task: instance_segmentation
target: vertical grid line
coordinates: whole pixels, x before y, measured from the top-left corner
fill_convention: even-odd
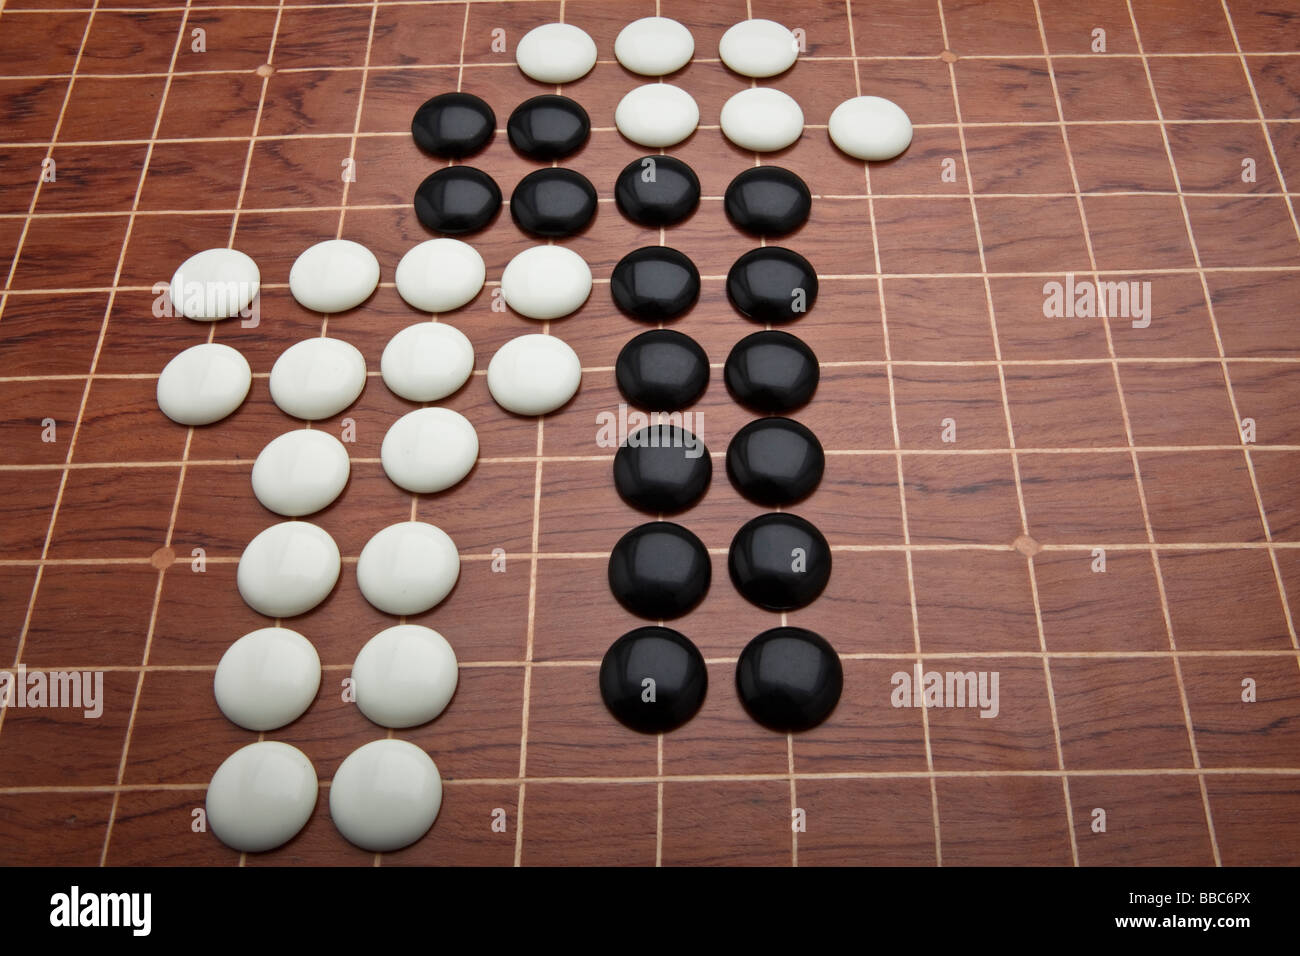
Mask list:
[[[998,362],[997,369],[1016,494],[1023,536],[1029,537],[1029,527],[1005,372],[987,263],[970,164],[956,77],[955,64],[950,62],[947,66],[951,84],[957,131],[968,188],[968,200],[972,216],[995,357]],[[1043,652],[1044,683],[1051,719],[1058,769],[1064,770],[1064,758],[1059,719],[1049,661],[1047,657],[1040,601],[1032,552],[1025,555],[1027,572],[1034,609],[1036,630],[1040,648]],[[1062,794],[1067,817],[1067,830],[1073,866],[1079,866],[1078,850],[1068,778],[1062,773]],[[951,50],[942,0],[938,0],[941,31],[945,48]]]
[[[154,146],[165,111],[176,64],[186,33],[191,3],[187,0],[181,16],[164,86],[156,112],[150,139],[139,175],[128,220],[113,279],[114,286],[101,328],[91,372],[83,395],[82,408],[69,450],[68,461],[72,458],[76,438],[92,384],[94,371],[101,353],[137,211],[151,160]],[[141,669],[137,677],[115,779],[118,788],[123,784],[146,671]],[[188,456],[194,432],[192,425],[187,431],[164,543],[164,547],[170,547],[178,512],[183,486],[185,470],[184,461]],[[158,570],[141,664],[148,666],[166,568]],[[121,794],[120,788],[114,791],[98,865],[105,866]],[[215,331],[215,323],[211,323],[207,341],[211,341]]]
[[[1279,190],[1283,194],[1298,241],[1300,239],[1300,229],[1291,195],[1287,191],[1287,186],[1252,75],[1249,68],[1226,0],[1220,0],[1232,38],[1256,111],[1277,179]],[[1270,547],[1268,551],[1277,583],[1292,646],[1300,650],[1294,618],[1275,549]],[[1273,539],[1261,497],[1258,502],[1265,529],[1266,539],[1271,543]],[[1260,494],[1251,467],[1252,482],[1258,499]],[[1239,429],[1241,419],[1234,403],[1234,412]],[[1249,465],[1254,463],[1248,449],[1245,453]],[[1222,345],[1219,341],[1220,351],[1223,355]]]
[[[881,264],[880,248],[869,163],[863,161],[863,168],[876,278],[876,286],[881,318],[881,326],[889,400],[895,464],[905,559],[916,666],[923,669],[918,607],[906,496],[894,372]],[[920,707],[929,790],[936,866],[942,866],[942,845],[939,806],[932,744],[927,708]],[[845,0],[856,95],[861,95],[862,87],[852,16],[852,0]]]
[[[47,557],[58,513],[68,478],[67,466],[72,460],[76,437],[85,411],[94,371],[113,301],[113,293],[110,292],[95,352],[87,372],[81,401],[73,429],[43,542],[40,557],[42,563],[37,566],[30,591],[14,659],[15,669],[20,663],[44,571],[44,562]],[[79,68],[98,8],[99,0],[94,0],[89,12],[61,105],[45,156],[50,158],[56,145],[71,97]],[[0,317],[8,301],[8,293],[18,266],[31,222],[43,185],[43,178],[38,178],[16,245],[0,299]],[[8,710],[7,694],[5,699],[0,699],[0,730]],[[126,239],[124,235],[122,253],[125,251]]]
[[[1180,177],[1174,159],[1162,107],[1159,101],[1136,19],[1130,0],[1125,0],[1135,41],[1147,81],[1171,174],[1173,178],[1189,242],[1202,287],[1202,291],[1220,359],[1220,364],[1237,428],[1240,428],[1240,418],[1227,367],[1220,333],[1198,246],[1192,228],[1185,197],[1182,193]],[[1173,662],[1188,731],[1194,767],[1199,771],[1202,767],[1180,659],[1175,654]],[[1223,866],[1204,774],[1197,774],[1215,865]],[[1167,592],[1157,550],[1153,547],[1152,555],[1160,597],[1171,649],[1176,650],[1176,641],[1168,604]],[[1243,456],[1246,462],[1266,536],[1268,527],[1248,450],[1243,447]],[[1149,539],[1155,541],[1144,492],[1140,497]],[[1139,489],[1143,488],[1139,474]]]

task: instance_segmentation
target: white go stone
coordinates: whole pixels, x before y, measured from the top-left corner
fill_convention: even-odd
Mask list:
[[[413,307],[427,312],[438,313],[454,310],[470,302],[481,291],[486,275],[485,263],[480,254],[469,244],[452,238],[437,238],[422,242],[407,251],[395,269],[395,284],[400,297]]]
[[[323,313],[342,312],[360,305],[373,293],[379,282],[380,272],[378,261],[371,251],[359,243],[344,239],[332,239],[315,244],[300,254],[291,268],[289,278],[290,290],[294,298],[306,308]]]
[[[417,402],[437,401],[459,390],[472,374],[475,357],[472,343],[460,330],[444,322],[421,322],[399,331],[388,343],[381,357],[381,372],[385,385],[400,397]]]
[[[829,136],[834,144],[845,153],[855,158],[868,161],[881,161],[893,158],[905,151],[912,141],[913,129],[909,116],[900,106],[885,98],[873,96],[859,96],[842,102],[831,114],[828,125]]]
[[[502,296],[510,308],[526,317],[538,320],[558,319],[573,313],[587,300],[592,287],[592,275],[589,266],[580,255],[567,247],[555,245],[542,245],[528,248],[511,259],[502,274],[501,283]]]
[[[597,47],[590,35],[574,25],[565,23],[549,23],[534,28],[522,37],[516,47],[516,61],[521,71],[534,80],[549,84],[559,84],[573,82],[590,72],[597,60]]]
[[[307,710],[319,689],[321,670],[319,656],[309,640],[296,631],[281,626],[254,630],[233,643],[222,656],[215,673],[214,690],[216,701],[223,714],[235,724],[252,731],[274,730],[293,722]]]
[[[651,83],[633,89],[620,100],[615,112],[615,124],[621,134],[634,143],[651,148],[664,148],[678,144],[693,133],[699,122],[699,108],[693,97],[680,87],[665,83]]]
[[[258,741],[235,751],[219,767],[211,779],[205,801],[207,823],[218,839],[231,848],[243,852],[264,852],[288,842],[302,829],[312,814],[318,796],[318,780],[310,759],[296,747],[277,741]]]
[[[278,436],[265,446],[254,462],[251,475],[253,492],[258,501],[269,510],[288,517],[298,517],[314,513],[328,506],[341,494],[349,479],[350,463],[346,448],[336,437],[322,430],[297,429]]]
[[[614,47],[615,56],[624,67],[635,73],[650,76],[663,76],[679,70],[689,62],[694,52],[694,39],[688,28],[674,19],[658,16],[640,18],[628,24],[617,35]]]
[[[272,618],[288,618],[307,612],[322,602],[334,587],[340,573],[341,559],[339,549],[330,535],[317,525],[303,521],[287,521],[270,526],[254,537],[242,553],[237,567],[237,586],[243,600],[256,611]]]
[[[260,288],[260,272],[254,260],[236,249],[214,248],[199,252],[186,260],[174,274],[169,289],[169,295],[173,308],[186,318],[205,321],[213,321],[236,316],[249,307]]]
[[[502,408],[520,415],[533,416],[552,412],[567,403],[577,391],[581,381],[581,364],[577,355],[571,347],[556,336],[540,334],[529,334],[507,341],[490,360],[487,375],[487,384],[492,397]]]
[[[286,414],[306,420],[317,420],[330,417],[346,409],[359,397],[366,383],[366,365],[362,353],[349,343],[336,338],[318,337],[301,341],[288,348],[278,357],[271,370],[269,384],[272,400]]]
[[[438,407],[416,409],[399,418],[388,430],[381,445],[381,463],[390,480],[405,490],[416,493],[433,493],[450,488],[465,478],[473,468],[479,451],[479,444],[475,428],[463,415],[450,409]]]
[[[395,626],[382,631],[365,644],[357,656],[351,672],[358,707],[367,718],[383,727],[404,728],[418,726],[434,719],[444,710],[454,694],[458,680],[458,664],[454,650],[442,635],[427,627],[408,624]]]
[[[451,592],[459,576],[460,559],[453,540],[438,527],[423,522],[409,521],[388,526],[374,535],[363,548],[357,563],[357,581],[363,596],[379,610],[396,615],[419,614],[436,606]]]
[[[235,348],[219,343],[205,343],[188,348],[172,358],[160,374],[156,389],[157,404],[166,416],[182,425],[206,425],[226,417],[239,407],[247,395],[252,383],[251,369],[245,358]]]
[[[792,32],[780,24],[767,19],[751,19],[736,23],[725,32],[719,41],[719,55],[725,65],[736,73],[751,77],[770,77],[788,70],[795,62],[799,53],[798,41]]]
[[[351,753],[338,768],[331,783],[329,801],[331,817],[337,829],[348,841],[365,850],[373,852],[393,851],[409,845],[424,835],[434,823],[441,806],[442,784],[438,769],[427,753],[413,743],[398,739],[379,739],[366,744]]]
[[[739,91],[726,101],[720,115],[720,126],[726,138],[743,149],[764,152],[779,150],[791,145],[799,139],[803,130],[804,116],[797,102],[785,92],[768,87],[757,87]]]

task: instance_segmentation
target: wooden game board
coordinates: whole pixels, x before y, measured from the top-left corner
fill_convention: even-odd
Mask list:
[[[113,864],[1295,864],[1300,861],[1300,662],[1293,609],[1300,596],[1300,240],[1293,192],[1300,178],[1300,9],[1294,1],[857,0],[229,3],[200,0],[5,0],[0,5],[0,257],[0,664],[103,672],[103,713],[9,707],[0,716],[0,863]],[[712,683],[702,712],[660,739],[625,730],[601,706],[595,672],[606,646],[637,623],[607,592],[608,548],[642,518],[616,497],[597,416],[619,406],[611,365],[638,325],[615,310],[606,288],[613,263],[637,246],[662,242],[690,255],[704,277],[700,304],[675,326],[705,346],[715,373],[695,419],[719,466],[729,438],[749,417],[721,387],[721,362],[752,326],[726,303],[723,277],[753,241],[728,223],[719,200],[732,176],[761,158],[729,146],[716,127],[722,101],[748,84],[715,58],[719,34],[748,14],[802,29],[807,53],[773,84],[799,100],[809,125],[795,147],[760,159],[796,170],[815,193],[811,222],[785,243],[819,270],[820,300],[794,327],[824,364],[816,399],[798,414],[829,450],[825,482],[796,512],[818,524],[834,547],[834,572],[824,597],[787,620],[822,632],[844,657],[844,699],[824,726],[794,737],[764,731],[743,713],[734,690],[734,662],[745,642],[783,617],[746,605],[726,578],[726,546],[758,509],[732,491],[720,466],[705,501],[681,517],[714,555],[714,587],[700,608],[675,624],[704,650]],[[508,416],[489,399],[482,371],[497,346],[537,324],[491,307],[503,264],[530,243],[504,215],[472,241],[488,262],[489,287],[450,320],[475,342],[479,371],[448,404],[474,421],[483,450],[471,479],[442,495],[410,496],[388,482],[377,460],[385,428],[409,407],[377,378],[383,344],[419,317],[394,292],[394,265],[425,234],[410,208],[415,185],[439,164],[413,146],[409,117],[433,93],[462,88],[488,100],[501,129],[476,164],[508,191],[533,166],[511,151],[502,130],[512,108],[540,90],[514,67],[513,45],[531,26],[563,18],[593,35],[602,57],[590,75],[564,89],[591,113],[592,140],[570,161],[602,195],[595,223],[567,243],[590,262],[598,284],[579,313],[547,325],[582,356],[584,385],[568,407],[539,421]],[[242,857],[193,825],[210,776],[227,754],[258,737],[227,722],[212,701],[212,670],[231,640],[266,622],[241,602],[233,579],[243,545],[276,519],[250,495],[250,462],[271,437],[299,425],[270,403],[266,374],[291,342],[327,332],[361,348],[372,376],[358,404],[316,428],[355,429],[350,487],[318,517],[346,555],[340,585],[320,608],[289,623],[313,640],[326,667],[318,700],[300,721],[266,736],[303,748],[323,781],[316,814],[298,838],[274,853]],[[417,620],[445,633],[461,657],[460,690],[436,722],[398,735],[428,750],[444,774],[445,802],[433,831],[409,849],[376,857],[348,845],[328,820],[327,782],[348,752],[383,735],[339,691],[360,645],[394,620],[368,606],[355,587],[355,556],[374,531],[410,517],[439,524],[458,542],[464,570],[450,600]],[[613,130],[614,104],[638,82],[611,55],[621,25],[659,10],[694,31],[697,58],[673,79],[700,102],[701,129],[673,153],[698,171],[706,198],[690,221],[658,233],[628,223],[611,202],[615,174],[643,152]],[[157,411],[155,377],[172,354],[208,338],[238,347],[256,372],[247,403],[219,425],[186,430]],[[259,325],[154,317],[156,289],[190,253],[231,243],[262,267]],[[381,289],[359,310],[326,318],[298,307],[286,288],[289,265],[308,244],[338,236],[365,243],[382,263]],[[893,98],[912,116],[916,139],[899,160],[865,167],[833,149],[824,125],[835,104],[862,92]],[[894,674],[998,673],[997,716],[969,707],[893,707]],[[1044,315],[1047,283],[1133,282],[1151,307],[1105,318]]]

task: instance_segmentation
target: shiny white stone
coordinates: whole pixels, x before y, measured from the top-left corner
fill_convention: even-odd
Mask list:
[[[405,490],[417,493],[433,493],[452,487],[468,475],[477,460],[479,442],[473,425],[462,415],[450,409],[438,407],[417,409],[399,418],[388,430],[381,446],[381,463],[390,480]]]
[[[485,264],[480,254],[469,244],[452,238],[437,238],[422,242],[407,251],[395,269],[395,284],[401,298],[416,309],[436,313],[454,310],[470,302],[482,288],[486,275]]]
[[[269,385],[272,401],[285,413],[301,419],[316,420],[330,417],[344,410],[359,397],[366,383],[366,364],[361,352],[349,343],[336,338],[318,337],[300,341],[284,351],[273,365],[269,379]]]
[[[662,148],[672,146],[686,139],[699,124],[699,108],[693,97],[680,87],[665,83],[650,83],[633,89],[620,100],[615,112],[615,124],[621,134],[634,143],[651,148]]]
[[[880,161],[891,159],[905,151],[912,139],[913,131],[910,119],[903,109],[889,99],[873,96],[861,96],[847,100],[836,107],[829,118],[828,131],[832,142],[846,154],[861,160]]]
[[[161,372],[157,383],[156,394],[159,407],[170,419],[184,425],[204,425],[223,419],[240,406],[250,389],[252,376],[249,364],[237,350],[221,343],[203,343],[186,349],[172,358]]]
[[[694,39],[689,30],[681,23],[671,18],[656,16],[638,19],[626,25],[617,36],[614,47],[615,56],[624,67],[635,73],[650,76],[662,76],[679,70],[689,62],[694,52]]]
[[[174,311],[187,318],[206,321],[213,321],[238,315],[252,303],[260,288],[260,272],[254,260],[236,249],[214,248],[199,252],[185,261],[174,274],[169,289],[169,295]]]
[[[752,77],[769,77],[782,73],[793,65],[798,55],[798,41],[792,32],[780,24],[767,19],[751,19],[736,23],[725,32],[719,42],[719,55],[725,65],[735,72]]]
[[[768,87],[756,87],[739,91],[726,101],[720,115],[720,125],[723,133],[732,142],[743,149],[763,152],[780,150],[796,142],[802,134],[804,119],[802,111],[797,102],[785,92]]]
[[[252,731],[272,731],[293,722],[306,711],[316,696],[321,677],[320,658],[310,641],[296,631],[280,626],[252,631],[233,643],[222,656],[215,673],[214,692],[217,704],[223,714],[235,724]]]
[[[207,822],[215,836],[229,847],[244,852],[262,852],[285,844],[299,832],[311,816],[318,795],[318,780],[312,764],[304,753],[291,745],[276,741],[259,741],[237,750],[222,763],[211,779],[205,801]]]
[[[399,331],[388,343],[381,357],[381,374],[387,387],[402,398],[418,402],[437,401],[459,390],[472,374],[475,356],[472,343],[460,330],[444,322],[421,322]]]
[[[452,590],[459,576],[460,560],[453,540],[438,527],[423,522],[409,521],[388,526],[374,535],[363,548],[357,563],[357,581],[363,596],[379,610],[396,615],[410,615],[424,612],[439,604]]]
[[[328,596],[339,576],[341,561],[339,549],[329,534],[317,525],[303,521],[287,521],[270,526],[257,535],[242,552],[237,568],[237,586],[241,596],[251,608],[269,617],[286,618],[301,614],[315,607]]]
[[[351,753],[338,768],[331,783],[329,801],[331,817],[336,827],[346,839],[365,850],[379,852],[396,850],[413,843],[426,833],[436,819],[442,801],[442,783],[437,767],[425,751],[410,742],[398,739],[379,739],[364,745]]]
[[[307,309],[326,313],[342,312],[362,304],[373,292],[379,283],[380,269],[376,257],[363,245],[347,239],[332,239],[315,244],[300,254],[291,268],[289,276],[290,291],[296,300]]]
[[[265,446],[255,461],[251,473],[251,483],[255,497],[266,508],[278,514],[293,517],[308,515],[327,507],[341,494],[349,479],[350,465],[348,453],[344,445],[330,433],[317,429],[298,429],[278,436]]]
[[[528,334],[508,341],[496,353],[490,361],[487,374],[487,384],[493,399],[502,407],[517,414],[531,416],[549,413],[561,407],[573,397],[581,383],[581,363],[572,348],[556,336],[539,334]]]
[[[525,317],[540,320],[558,319],[571,314],[585,302],[591,292],[592,276],[589,266],[579,254],[566,247],[555,245],[532,246],[518,254],[507,265],[501,277],[501,291],[507,305]]]
[[[532,29],[521,38],[516,48],[516,61],[521,71],[531,78],[543,83],[560,84],[574,81],[589,73],[598,58],[596,44],[586,32],[569,23],[548,23]]]
[[[394,626],[382,631],[365,644],[356,658],[352,671],[357,706],[368,719],[384,727],[403,728],[418,726],[436,718],[445,708],[455,692],[458,680],[458,666],[455,652],[443,636],[436,631],[423,626],[407,624]]]

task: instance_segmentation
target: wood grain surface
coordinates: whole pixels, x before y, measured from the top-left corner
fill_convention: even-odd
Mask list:
[[[824,0],[246,3],[160,0],[3,0],[0,20],[0,667],[103,672],[102,715],[69,708],[0,709],[0,864],[1219,865],[1300,864],[1300,321],[1300,226],[1300,6],[1293,0]],[[474,302],[446,316],[475,343],[477,373],[446,402],[478,428],[481,458],[468,480],[443,494],[411,496],[388,482],[377,459],[386,428],[412,406],[383,387],[378,358],[391,335],[422,317],[396,295],[393,268],[426,234],[410,207],[415,185],[440,164],[413,145],[409,117],[428,96],[461,88],[491,104],[500,129],[473,163],[509,192],[536,165],[509,148],[504,119],[541,87],[514,67],[513,46],[531,26],[562,19],[590,32],[601,57],[589,76],[562,88],[591,114],[591,141],[564,164],[588,176],[602,199],[594,222],[564,243],[590,262],[597,284],[577,314],[542,326],[494,306],[503,266],[530,243],[505,214],[470,240],[487,262],[488,284]],[[711,549],[715,578],[705,602],[676,624],[708,658],[709,697],[693,721],[664,737],[636,735],[604,711],[595,674],[608,644],[638,623],[608,593],[606,555],[623,532],[646,519],[616,496],[599,416],[620,411],[612,364],[639,326],[612,305],[608,275],[625,252],[656,243],[686,252],[704,275],[699,304],[675,324],[709,353],[712,381],[690,414],[716,462],[712,487],[680,520]],[[732,344],[755,329],[726,302],[728,267],[757,242],[726,220],[720,197],[735,174],[761,161],[794,169],[815,193],[810,222],[780,242],[807,256],[821,277],[818,302],[794,327],[823,363],[820,389],[799,417],[828,449],[825,481],[793,510],[820,526],[835,553],[830,586],[811,607],[782,616],[746,604],[727,580],[726,547],[757,508],[730,487],[722,464],[729,437],[751,418],[724,390],[720,369]],[[288,624],[311,638],[325,666],[318,700],[293,725],[259,736],[226,721],[212,698],[213,669],[233,639],[268,622],[239,600],[235,566],[248,540],[277,519],[251,496],[250,465],[270,438],[301,425],[271,404],[266,376],[286,346],[321,333],[346,339],[366,355],[370,380],[352,408],[313,426],[351,437],[352,478],[340,500],[313,518],[339,542],[345,571],[326,602]],[[439,525],[457,541],[463,572],[450,599],[415,620],[448,636],[462,664],[455,700],[434,723],[393,734],[368,722],[340,691],[361,644],[397,620],[369,606],[356,588],[355,559],[372,533],[412,517]],[[617,100],[640,81],[612,58],[622,25],[659,11],[693,31],[697,57],[672,78],[700,103],[701,128],[672,152],[699,173],[705,199],[687,222],[656,232],[623,219],[611,200],[617,171],[644,153],[612,127]],[[418,743],[438,762],[446,795],[435,827],[411,848],[377,856],[348,845],[328,819],[328,780],[352,749],[387,733]],[[268,854],[242,856],[193,823],[212,773],[232,751],[263,736],[307,752],[324,786],[313,817],[297,839]],[[820,631],[844,659],[844,697],[826,724],[791,737],[749,720],[735,694],[734,661],[750,637],[783,621]],[[717,129],[722,103],[749,83],[717,60],[721,32],[750,15],[800,28],[806,49],[790,72],[765,81],[801,102],[807,126],[794,147],[760,157],[732,146]],[[509,338],[542,329],[571,343],[585,366],[579,395],[540,421],[503,413],[486,391],[486,361]],[[180,349],[211,339],[240,349],[255,372],[249,399],[224,422],[190,430],[165,419],[154,400],[158,371]],[[260,322],[203,324],[154,314],[160,288],[189,254],[229,244],[261,266]],[[357,310],[327,317],[304,309],[288,294],[288,268],[307,245],[338,236],[365,243],[381,262],[381,287]],[[903,156],[867,167],[833,148],[825,124],[837,103],[863,93],[895,99],[916,125]],[[900,680],[926,672],[997,674],[997,707],[897,706]],[[1123,314],[1048,315],[1049,284],[1122,283],[1140,295]]]

